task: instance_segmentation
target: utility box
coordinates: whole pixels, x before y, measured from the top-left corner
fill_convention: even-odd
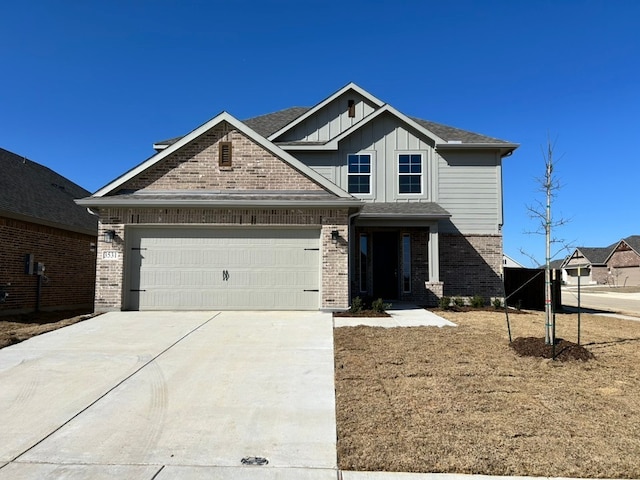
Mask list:
[[[29,275],[33,275],[34,273],[34,254],[26,254],[25,257],[25,274]]]

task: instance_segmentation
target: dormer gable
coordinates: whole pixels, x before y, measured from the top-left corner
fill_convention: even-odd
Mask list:
[[[291,123],[269,136],[269,140],[280,145],[304,144],[311,145],[324,144],[334,139],[382,107],[384,103],[353,83],[350,83],[310,109]]]

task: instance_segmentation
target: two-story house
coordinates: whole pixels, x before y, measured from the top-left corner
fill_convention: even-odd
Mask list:
[[[502,297],[502,159],[518,148],[517,144],[406,116],[354,84],[349,84],[311,108],[292,108],[240,122],[225,111],[186,135],[154,144],[157,153],[79,203],[94,210],[100,217],[95,309],[345,309],[356,295],[433,305],[441,295]]]

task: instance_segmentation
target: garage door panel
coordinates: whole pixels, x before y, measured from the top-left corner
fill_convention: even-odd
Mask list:
[[[317,309],[319,305],[319,230],[305,229],[256,229],[132,228],[127,235],[130,241],[128,268],[130,290],[128,300],[129,307],[143,310],[166,309]]]

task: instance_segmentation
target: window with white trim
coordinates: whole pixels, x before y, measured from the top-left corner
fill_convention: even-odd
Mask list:
[[[420,153],[403,153],[398,155],[398,190],[399,194],[422,194],[423,166],[423,155]]]
[[[371,154],[348,154],[348,192],[355,194],[371,194]]]

